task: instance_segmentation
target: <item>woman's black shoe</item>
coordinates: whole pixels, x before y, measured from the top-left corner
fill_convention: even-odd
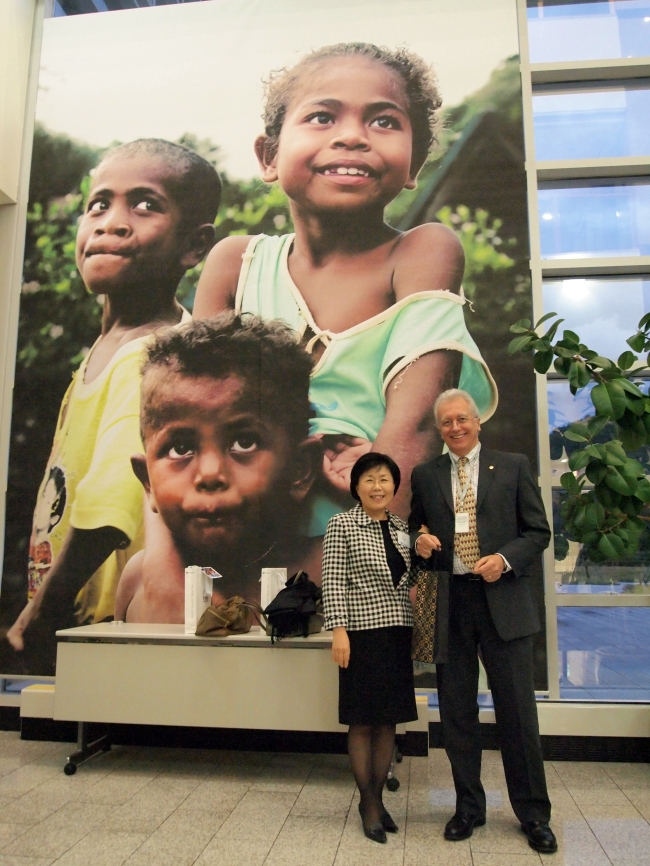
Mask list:
[[[398,827],[395,823],[390,814],[386,811],[384,811],[380,819],[382,825],[385,831],[391,833],[398,833]]]
[[[384,844],[387,842],[386,833],[381,823],[377,822],[369,826],[370,827],[363,826],[364,832],[366,836],[373,841]]]
[[[384,844],[387,842],[385,827],[383,824],[384,815],[380,822],[376,822],[368,826],[364,823],[361,802],[358,806],[365,835],[370,839],[376,842]],[[390,815],[386,812],[383,814],[387,815],[394,827],[395,826]]]

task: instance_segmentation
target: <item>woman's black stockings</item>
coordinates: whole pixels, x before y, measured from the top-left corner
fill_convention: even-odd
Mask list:
[[[360,810],[364,828],[379,822],[385,810],[382,799],[383,789],[393,756],[395,737],[395,725],[351,725],[348,734],[348,750],[353,773],[360,793]]]

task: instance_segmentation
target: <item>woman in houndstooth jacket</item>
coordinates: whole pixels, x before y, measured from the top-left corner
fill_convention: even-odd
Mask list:
[[[411,656],[413,616],[409,593],[411,579],[409,538],[406,524],[387,510],[400,484],[400,469],[388,455],[369,451],[357,461],[351,472],[350,494],[360,503],[352,510],[334,516],[328,523],[323,550],[323,600],[325,612],[325,628],[333,630],[333,658],[339,666],[339,722],[349,725],[348,747],[352,768],[360,793],[359,808],[366,836],[377,842],[386,842],[386,831],[397,832],[397,827],[383,805],[382,792],[393,754],[396,724],[417,719]]]

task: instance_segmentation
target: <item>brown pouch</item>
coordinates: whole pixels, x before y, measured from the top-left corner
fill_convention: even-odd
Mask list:
[[[196,636],[228,636],[249,633],[255,619],[261,625],[259,617],[262,613],[261,606],[253,602],[249,602],[238,596],[234,596],[217,605],[212,605],[206,609],[200,619],[196,629]]]
[[[412,649],[412,660],[430,664],[440,664],[446,661],[447,649],[449,576],[447,572],[433,571],[418,567],[416,571],[417,580]]]

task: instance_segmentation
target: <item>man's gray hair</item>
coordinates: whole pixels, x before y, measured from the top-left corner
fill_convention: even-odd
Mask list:
[[[457,398],[461,398],[466,401],[473,417],[480,419],[480,413],[476,404],[473,398],[467,391],[457,388],[453,388],[444,391],[438,396],[434,403],[434,416],[436,420],[436,426],[438,422],[439,411],[442,404],[449,401]]]

